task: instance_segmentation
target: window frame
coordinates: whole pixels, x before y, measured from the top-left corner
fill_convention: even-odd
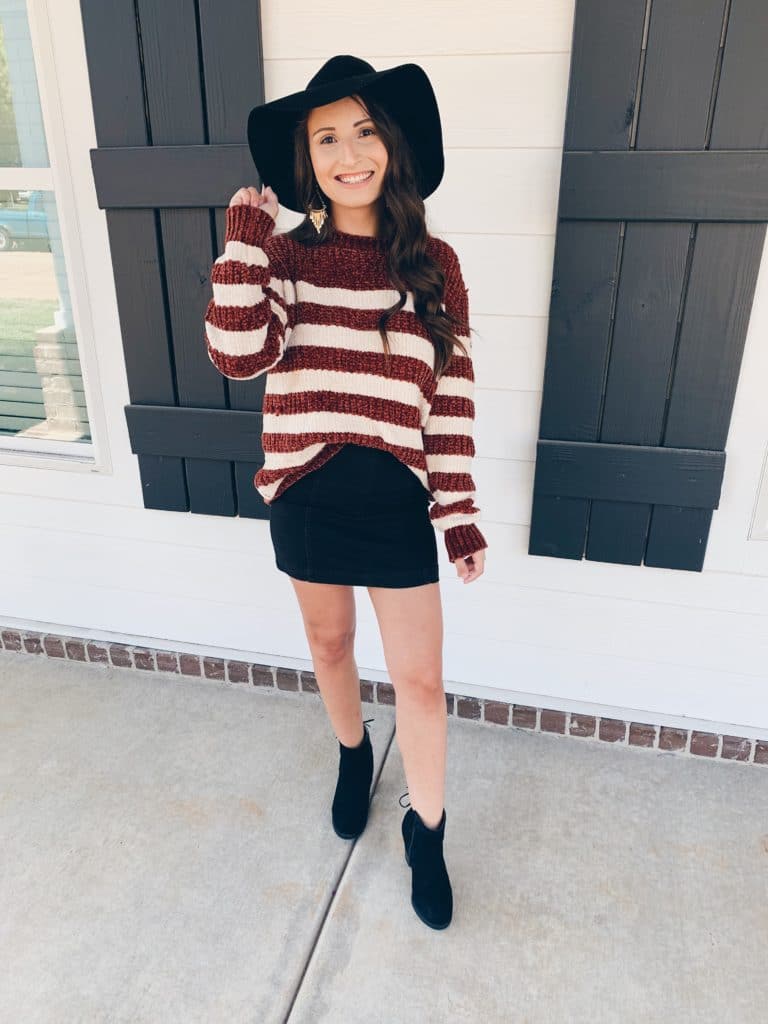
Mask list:
[[[90,167],[90,151],[96,144],[80,10],[77,0],[25,0],[43,122],[50,167],[0,167],[0,188],[41,189],[54,193],[90,431],[91,441],[49,441],[8,436],[0,436],[0,467],[17,467],[20,473],[3,473],[5,491],[23,491],[31,478],[24,470],[54,469],[59,471],[111,475],[113,470],[96,345],[96,317],[108,313],[117,333],[117,353],[121,355],[118,317],[114,291],[97,290],[89,279],[95,259],[86,255],[97,251],[112,275],[104,212],[98,210]],[[101,295],[98,311],[91,297]]]

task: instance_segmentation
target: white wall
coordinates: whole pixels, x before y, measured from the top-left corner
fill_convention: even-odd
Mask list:
[[[459,2],[310,2],[266,0],[263,7],[267,99],[301,88],[332,53],[355,53],[382,69],[412,59],[429,71],[440,102],[447,148],[445,182],[427,203],[431,230],[449,240],[461,257],[470,296],[477,380],[476,479],[488,546],[485,576],[468,588],[459,582],[440,545],[445,627],[445,685],[454,691],[690,727],[720,728],[745,735],[765,735],[768,727],[768,542],[748,539],[768,437],[768,407],[758,389],[767,378],[768,260],[763,259],[729,441],[722,503],[716,512],[703,574],[528,556],[527,543],[544,358],[573,12],[573,0],[489,2],[471,7]],[[102,443],[108,446],[113,473],[87,474],[0,465],[0,519],[6,552],[0,572],[0,622],[312,667],[291,584],[274,566],[267,522],[148,511],[142,507],[137,464],[128,443],[122,406],[128,401],[103,212],[96,207],[87,149],[94,144],[77,0],[55,5],[57,59],[67,71],[64,110],[98,353],[99,380],[92,382],[106,412]],[[378,633],[365,588],[357,588],[358,620],[357,658],[363,677],[387,678]]]

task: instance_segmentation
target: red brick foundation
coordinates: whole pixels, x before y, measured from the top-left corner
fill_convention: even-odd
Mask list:
[[[667,752],[684,756],[690,755],[734,762],[768,765],[768,739],[756,739],[591,716],[583,713],[513,704],[495,699],[481,699],[446,692],[447,714],[493,726],[509,727]],[[313,672],[176,652],[10,629],[1,629],[0,650],[150,672],[164,672],[206,678],[215,681],[320,695]],[[391,683],[361,680],[361,698],[365,703],[395,705],[395,691]]]

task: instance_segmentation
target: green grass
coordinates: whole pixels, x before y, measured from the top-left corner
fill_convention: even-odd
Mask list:
[[[19,356],[29,354],[36,339],[35,334],[41,327],[50,327],[59,303],[51,299],[4,299],[0,304],[0,355]]]
[[[35,340],[35,332],[40,328],[52,325],[58,302],[54,300],[12,299],[0,301],[0,351],[11,354],[8,346],[17,343],[33,344]]]

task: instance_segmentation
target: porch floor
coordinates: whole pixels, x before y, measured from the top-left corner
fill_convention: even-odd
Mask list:
[[[0,655],[0,835],[2,839],[0,1020],[25,1024],[85,1022],[357,1024],[638,1022],[764,1019],[768,997],[768,772],[758,767],[695,759],[449,719],[445,856],[454,891],[454,919],[444,932],[427,928],[410,907],[410,872],[403,858],[398,797],[407,789],[394,729],[394,708],[364,704],[376,757],[374,792],[367,831],[355,843],[337,838],[329,821],[339,747],[319,698],[162,674],[125,671],[6,652]]]

